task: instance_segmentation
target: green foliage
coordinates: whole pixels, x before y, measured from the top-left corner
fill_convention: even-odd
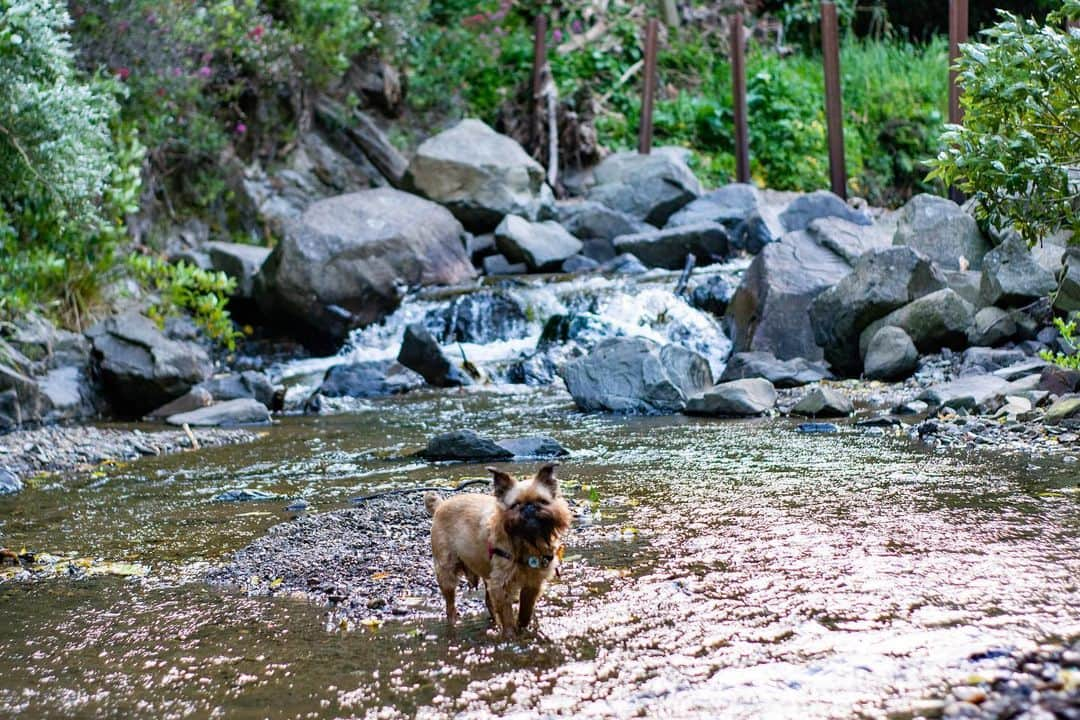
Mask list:
[[[1045,360],[1067,369],[1080,369],[1080,354],[1075,353],[1069,355],[1059,352],[1055,354],[1048,350],[1042,350],[1039,355]],[[1070,319],[1067,323],[1059,317],[1054,317],[1054,323],[1061,334],[1062,338],[1069,347],[1077,348],[1077,340],[1074,336],[1077,328],[1076,321]]]
[[[987,41],[967,44],[958,63],[963,90],[964,126],[950,126],[943,139],[946,145],[934,162],[931,177],[940,179],[977,199],[977,213],[994,226],[1014,228],[1031,244],[1065,227],[1080,232],[1080,31],[1060,29],[1065,18],[1080,19],[1080,0],[1065,0],[1060,11],[1051,15],[1046,26],[1003,12],[1001,22],[985,33]]]
[[[112,263],[115,246],[123,227],[123,217],[136,209],[143,149],[130,128],[118,122],[117,85],[97,77],[86,78],[78,73],[65,29],[70,22],[64,5],[53,0],[0,0],[0,149],[0,267],[0,315],[11,316],[38,307],[78,327],[83,319]]]
[[[161,300],[149,310],[150,316],[160,322],[166,317],[185,311],[191,314],[198,325],[213,339],[234,350],[241,335],[234,328],[227,306],[229,296],[235,292],[237,282],[223,273],[207,271],[183,262],[172,264],[147,256],[133,254],[128,257],[128,266],[145,288],[158,294]]]

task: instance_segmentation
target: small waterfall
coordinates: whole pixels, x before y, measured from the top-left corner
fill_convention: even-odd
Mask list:
[[[428,289],[412,294],[384,322],[354,331],[338,355],[292,362],[274,369],[275,379],[289,386],[288,403],[300,402],[316,388],[326,370],[335,365],[397,358],[406,325],[423,322],[453,362],[470,361],[496,382],[508,382],[517,377],[512,368],[548,352],[548,365],[556,367],[568,358],[586,352],[605,337],[643,336],[661,343],[675,343],[703,355],[709,362],[715,377],[721,376],[732,346],[716,316],[693,307],[673,292],[679,273],[657,270],[635,276],[520,277],[468,289]],[[546,323],[555,315],[582,318],[581,328],[564,347],[537,348]],[[750,261],[741,259],[699,269],[694,276],[696,283],[719,274],[734,287]]]

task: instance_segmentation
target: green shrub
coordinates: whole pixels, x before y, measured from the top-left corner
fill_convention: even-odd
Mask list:
[[[1061,352],[1054,353],[1049,350],[1042,350],[1039,354],[1042,359],[1066,369],[1080,369],[1080,354],[1075,353],[1067,355]],[[1055,317],[1053,321],[1062,338],[1069,347],[1078,348],[1078,339],[1074,337],[1077,329],[1076,319],[1065,322],[1061,317]]]
[[[961,189],[977,201],[976,211],[993,226],[1014,228],[1031,244],[1065,227],[1080,233],[1080,101],[1080,31],[1061,29],[1065,18],[1080,19],[1080,0],[1065,0],[1060,11],[1050,15],[1048,26],[1004,12],[1000,23],[985,33],[987,42],[974,42],[964,46],[958,65],[963,89],[964,125],[950,127],[943,139],[946,146],[934,162],[931,175]]]

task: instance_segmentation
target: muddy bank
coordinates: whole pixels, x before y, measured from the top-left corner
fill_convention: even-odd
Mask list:
[[[163,455],[193,449],[191,437],[182,430],[148,430],[86,426],[48,426],[39,428],[19,430],[0,436],[0,467],[23,479],[42,473],[54,473],[86,469],[108,461],[129,461],[142,457]],[[261,436],[258,432],[241,429],[192,429],[192,435],[199,448],[250,442]]]

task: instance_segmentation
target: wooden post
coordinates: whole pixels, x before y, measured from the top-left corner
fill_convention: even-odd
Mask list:
[[[968,41],[968,0],[949,0],[949,122],[953,124],[960,124],[963,120],[962,109],[960,105],[960,97],[961,91],[957,81],[957,74],[953,67],[960,55],[959,46]]]
[[[532,97],[530,105],[531,115],[531,144],[534,148],[540,143],[540,98],[542,93],[543,73],[546,62],[546,43],[547,23],[546,16],[541,14],[536,17],[534,27],[534,57],[531,84]]]
[[[745,46],[743,13],[740,9],[729,17],[730,41],[730,62],[731,66],[734,119],[735,164],[736,168],[735,178],[738,183],[749,183],[751,178],[750,173],[747,98],[745,58]]]
[[[656,85],[657,22],[655,18],[649,20],[647,27],[644,66],[643,70],[644,74],[643,93],[640,117],[639,138],[639,153],[648,155],[651,151],[653,127],[652,122],[653,108]]]
[[[831,191],[842,198],[847,198],[840,73],[839,42],[839,27],[836,6],[831,0],[823,0],[821,7],[822,11],[822,35],[826,104]]]

